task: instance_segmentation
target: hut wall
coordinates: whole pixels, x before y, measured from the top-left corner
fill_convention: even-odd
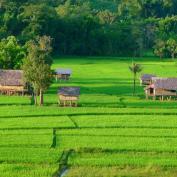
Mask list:
[[[7,90],[20,91],[18,92],[23,91],[25,90],[24,87],[24,86],[0,86],[0,91],[7,91],[5,90],[9,91]]]
[[[24,92],[28,90],[23,87],[25,86],[0,86],[0,93],[2,94],[11,95],[16,94],[20,94],[24,95]]]
[[[151,96],[177,96],[177,93],[169,90],[159,89],[157,89],[153,90],[155,89],[152,90],[148,89],[144,92],[146,92],[146,95]]]
[[[155,91],[155,95],[158,96],[177,96],[176,92],[175,92],[168,90],[160,89],[156,89]]]

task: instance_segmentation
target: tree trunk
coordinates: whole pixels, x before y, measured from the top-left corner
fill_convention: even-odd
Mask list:
[[[38,103],[37,98],[37,92],[34,93],[35,105],[37,105],[37,101]]]
[[[40,106],[42,106],[44,102],[43,99],[43,92],[41,88],[40,91]]]
[[[35,96],[33,92],[31,95],[31,105],[34,105],[35,103]]]
[[[172,54],[172,59],[176,58],[175,57],[175,54],[173,52]]]
[[[133,95],[135,95],[135,91],[136,83],[136,74],[134,74],[133,83]]]
[[[160,59],[163,59],[164,55],[164,52],[161,52],[160,55]]]

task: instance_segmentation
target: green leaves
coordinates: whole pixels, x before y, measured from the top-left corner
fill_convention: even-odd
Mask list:
[[[174,59],[176,54],[177,54],[177,41],[173,38],[169,38],[171,39],[167,40],[167,48],[170,53],[172,58]]]
[[[142,70],[142,66],[140,64],[132,63],[132,66],[129,66],[130,71],[135,74],[141,72]]]
[[[13,36],[10,36],[6,39],[2,39],[0,42],[0,67],[4,69],[19,69],[21,67],[22,61],[24,58],[26,54],[25,55],[25,51],[24,47],[20,46],[18,43],[17,39]]]
[[[167,56],[172,56],[170,57],[174,59],[177,53],[177,39],[172,37],[169,38],[169,39],[165,41],[161,39],[156,40],[156,43],[154,47],[154,51],[155,55],[159,56],[161,58]]]
[[[25,80],[31,84],[33,86],[36,98],[40,90],[41,97],[42,95],[43,97],[43,91],[47,90],[51,83],[52,79],[51,74],[52,76],[51,66],[52,62],[52,58],[50,56],[51,50],[52,52],[51,43],[51,38],[46,36],[42,36],[44,37],[39,37],[35,40],[32,40],[27,43],[28,53],[27,57],[24,61],[23,67]],[[37,103],[37,98],[35,101],[36,105]],[[43,104],[43,101],[40,103]]]

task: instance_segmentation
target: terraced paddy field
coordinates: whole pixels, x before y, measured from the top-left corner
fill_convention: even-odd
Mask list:
[[[0,96],[0,177],[57,177],[61,176],[72,177],[147,177],[177,177],[177,100],[165,101],[161,101],[145,100],[144,91],[137,79],[137,95],[132,97],[132,76],[128,68],[132,61],[126,58],[56,58],[52,68],[64,67],[73,69],[73,74],[71,80],[67,82],[54,82],[45,95],[45,105],[42,107],[31,106],[28,96],[21,97],[15,96]],[[135,60],[143,66],[143,73],[151,73],[159,76],[172,77],[177,77],[177,67],[175,62],[167,59],[163,61],[155,58],[144,58]],[[60,108],[58,105],[57,91],[59,86],[81,86],[81,94],[78,108]]]

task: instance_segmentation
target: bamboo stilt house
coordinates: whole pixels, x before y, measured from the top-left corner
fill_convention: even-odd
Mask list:
[[[23,71],[21,70],[0,70],[0,93],[2,94],[11,95],[15,94],[19,94],[23,95],[27,90],[26,88],[26,84],[23,81]]]
[[[58,93],[59,98],[59,102],[60,106],[69,106],[73,107],[71,106],[77,107],[78,104],[77,103],[79,99],[80,92],[80,88],[78,87],[60,87]]]
[[[60,69],[56,69],[55,74],[56,81],[61,80],[59,81],[64,80],[66,81],[69,80],[72,73],[71,69],[66,69],[58,68]]]
[[[152,80],[153,77],[157,77],[155,75],[149,74],[143,74],[140,78],[140,85],[147,85],[151,84]]]
[[[171,97],[175,97],[176,99],[177,95],[177,78],[162,78],[154,77],[153,79],[152,77],[152,82],[149,86],[148,85],[145,89],[146,98],[148,99],[149,97],[153,97],[154,101],[158,96],[161,100],[164,100],[164,98],[171,99]]]

